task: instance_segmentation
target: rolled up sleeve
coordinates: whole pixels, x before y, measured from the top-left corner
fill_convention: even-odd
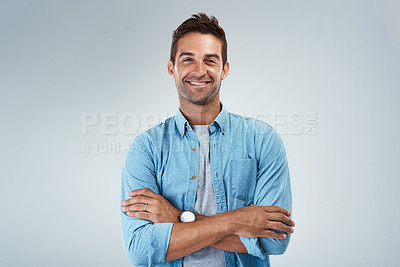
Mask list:
[[[122,231],[125,251],[129,260],[133,265],[138,266],[142,265],[147,266],[165,262],[165,256],[167,252],[173,223],[153,223],[147,220],[130,217],[121,211],[121,217]],[[140,140],[140,135],[132,144],[125,160],[122,173],[121,190],[121,202],[131,197],[128,194],[130,191],[143,188],[147,188],[158,194],[160,193],[156,181],[154,170],[154,163],[149,145]]]
[[[290,180],[289,172],[284,145],[281,139],[271,126],[267,134],[262,136],[258,147],[260,148],[259,155],[260,160],[258,162],[257,181],[254,199],[254,206],[277,206],[292,211],[292,202]],[[264,259],[269,255],[279,255],[284,253],[288,246],[290,239],[290,234],[287,233],[287,239],[276,239],[263,237],[255,238],[248,238],[240,236],[242,242],[246,248],[249,254],[260,258]]]

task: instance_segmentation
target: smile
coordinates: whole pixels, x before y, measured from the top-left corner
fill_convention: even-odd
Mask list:
[[[204,85],[210,83],[209,81],[200,82],[188,81],[189,84],[196,85]]]

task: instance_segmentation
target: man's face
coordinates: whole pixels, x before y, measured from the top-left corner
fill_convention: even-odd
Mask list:
[[[221,41],[211,34],[191,33],[187,33],[177,42],[177,52],[175,58],[175,66],[170,60],[168,63],[168,71],[171,77],[175,79],[176,86],[180,97],[180,101],[187,101],[193,104],[200,105],[206,105],[217,97],[219,102],[219,93],[221,82],[227,75],[229,70],[229,64],[227,63],[223,66],[221,49],[222,49]]]

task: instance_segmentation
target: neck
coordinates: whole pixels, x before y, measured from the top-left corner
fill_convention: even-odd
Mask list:
[[[221,105],[219,99],[219,97],[215,97],[213,101],[205,105],[196,105],[187,101],[186,99],[180,99],[180,109],[183,114],[188,121],[190,125],[210,125],[215,119],[221,111]]]

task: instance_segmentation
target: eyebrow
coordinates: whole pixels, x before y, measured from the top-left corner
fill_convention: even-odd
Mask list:
[[[208,58],[215,58],[219,60],[220,58],[218,54],[206,54],[205,57]]]
[[[194,53],[188,52],[183,52],[179,55],[179,59],[180,58],[184,56],[194,56]]]
[[[179,55],[179,59],[180,58],[184,56],[195,56],[195,54],[191,52],[183,52]],[[220,58],[218,54],[206,54],[205,57],[208,58],[213,58],[220,59]]]

